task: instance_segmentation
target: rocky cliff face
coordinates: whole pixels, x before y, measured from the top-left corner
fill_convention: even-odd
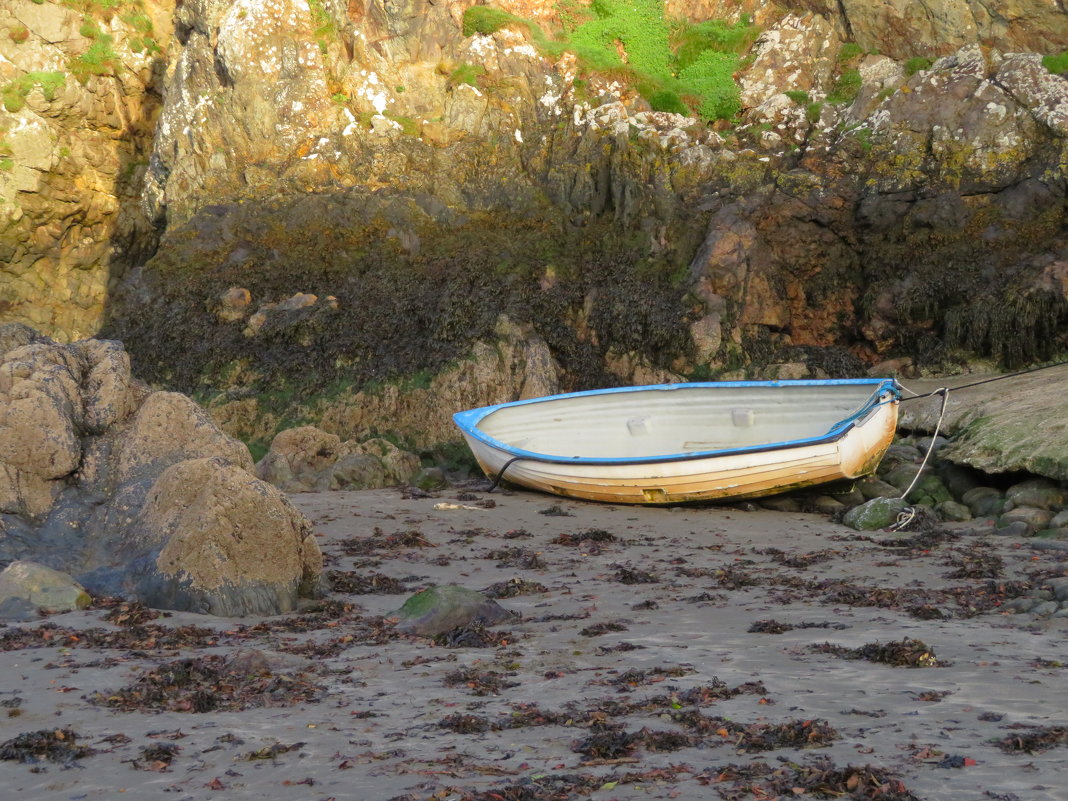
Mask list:
[[[864,0],[795,0],[785,5],[806,9],[822,15],[833,21],[842,35],[867,50],[876,50],[894,58],[947,56],[965,45],[978,44],[1004,51],[1058,52],[1068,47],[1068,34],[1064,21],[1065,7],[1060,1],[1036,0],[894,0],[874,4]]]
[[[1068,82],[1042,65],[1041,56],[1068,47],[1068,16],[1059,5],[1036,1],[882,3],[793,0],[784,9],[758,2],[666,2],[667,14],[693,21],[751,19],[760,28],[737,74],[741,120],[708,125],[691,116],[652,111],[627,70],[597,71],[568,51],[553,50],[525,21],[464,29],[471,2],[294,0],[190,0],[178,6],[162,105],[140,206],[162,238],[155,258],[125,273],[110,297],[108,332],[124,340],[144,375],[208,397],[232,432],[266,437],[268,428],[312,420],[344,438],[394,432],[425,447],[448,435],[418,394],[463,394],[466,405],[514,397],[526,383],[565,388],[683,376],[855,374],[881,362],[939,367],[979,355],[1013,363],[1043,358],[1062,345],[1066,317],[1064,215]],[[543,27],[574,25],[548,0],[508,0],[494,6]],[[448,376],[482,375],[479,392],[456,393]],[[517,329],[545,359],[513,358]],[[617,56],[629,64],[628,44],[616,41]]]
[[[154,248],[154,232],[140,212],[141,179],[148,159],[160,103],[159,82],[171,33],[172,0],[126,0],[122,2],[11,0],[0,9],[0,321],[23,322],[66,341],[93,334],[100,327],[109,294],[128,265],[143,260]]]

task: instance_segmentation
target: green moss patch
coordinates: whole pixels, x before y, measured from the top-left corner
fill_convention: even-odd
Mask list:
[[[609,73],[633,84],[654,109],[698,116],[705,120],[724,119],[735,115],[740,108],[739,91],[732,76],[739,66],[739,55],[750,47],[760,29],[744,20],[734,24],[713,20],[695,24],[681,21],[669,21],[665,16],[663,0],[594,0],[583,12],[570,7],[562,11],[563,31],[559,39],[550,39],[536,24],[490,6],[475,6],[464,12],[464,35],[489,34],[509,25],[525,26],[542,52],[551,56],[567,51],[576,54],[581,68],[589,72]]]
[[[1068,49],[1058,54],[1050,54],[1043,57],[1042,62],[1048,71],[1055,74],[1062,74],[1068,71]]]
[[[847,69],[840,74],[826,99],[828,103],[839,105],[850,104],[855,100],[863,82],[858,69]]]
[[[53,100],[56,92],[64,86],[66,81],[66,75],[62,72],[40,72],[34,71],[21,76],[9,82],[0,89],[0,100],[7,111],[14,113],[18,112],[24,107],[26,98],[35,88],[39,88],[47,101]]]
[[[929,69],[933,63],[931,59],[924,57],[914,57],[907,60],[904,64],[904,71],[907,76],[911,76],[921,71]]]

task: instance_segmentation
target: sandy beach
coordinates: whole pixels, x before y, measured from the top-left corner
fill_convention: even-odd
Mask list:
[[[180,614],[159,615],[116,602],[0,629],[0,780],[9,799],[413,799],[682,799],[851,798],[1039,801],[1068,798],[1067,619],[1046,620],[998,611],[1021,588],[1067,572],[1068,552],[989,534],[980,521],[917,535],[860,534],[819,516],[737,506],[633,508],[572,502],[520,491],[481,492],[474,488],[413,495],[400,489],[296,495],[292,500],[314,523],[335,587],[324,601],[280,618],[231,620]],[[418,589],[448,583],[491,592],[517,619],[488,629],[472,627],[434,639],[399,635],[385,619]]]

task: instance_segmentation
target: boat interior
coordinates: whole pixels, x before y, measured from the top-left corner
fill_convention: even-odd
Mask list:
[[[584,393],[504,406],[486,415],[478,424],[479,431],[510,447],[544,455],[568,458],[641,458],[755,447],[824,437],[841,421],[857,413],[879,390],[878,383],[809,385],[786,388],[770,385],[709,386],[685,385],[647,388],[631,391]]]

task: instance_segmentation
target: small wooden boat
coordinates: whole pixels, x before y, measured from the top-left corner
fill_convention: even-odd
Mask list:
[[[654,385],[586,391],[511,402],[459,412],[453,416],[479,464],[489,477],[562,496],[617,503],[656,504],[760,497],[842,479],[856,478],[873,472],[895,436],[899,394],[893,379],[849,379],[843,380],[751,381]]]

